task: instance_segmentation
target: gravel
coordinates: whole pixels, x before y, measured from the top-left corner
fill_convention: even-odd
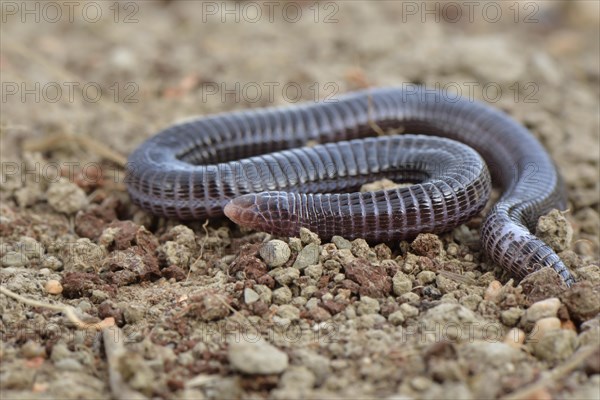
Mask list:
[[[257,375],[280,374],[288,367],[289,362],[287,354],[266,342],[261,340],[255,343],[243,341],[229,343],[227,355],[229,362],[234,369],[243,373],[251,375]]]

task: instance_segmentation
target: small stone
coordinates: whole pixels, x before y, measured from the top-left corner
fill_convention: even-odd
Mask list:
[[[460,356],[467,362],[472,361],[478,364],[473,366],[475,370],[474,373],[484,369],[493,368],[502,370],[503,368],[507,372],[512,371],[514,367],[510,365],[526,358],[525,354],[517,348],[498,341],[487,339],[483,340],[475,340],[465,344],[459,348]]]
[[[320,245],[321,241],[318,235],[315,233],[306,228],[302,227],[300,230],[299,234],[301,242],[306,245],[311,244],[313,244]]]
[[[529,324],[534,323],[542,318],[551,317],[556,317],[561,304],[560,300],[557,298],[551,298],[539,301],[531,305],[526,311],[524,317],[524,323]]]
[[[288,240],[288,244],[289,246],[292,251],[297,253],[301,251],[303,247],[302,242],[299,238],[294,237],[290,237]]]
[[[401,310],[399,310],[392,313],[388,316],[388,321],[394,325],[396,326],[400,325],[405,321],[405,317]]]
[[[420,301],[420,296],[417,294],[413,292],[409,292],[400,296],[400,301],[403,303],[416,303]]]
[[[362,296],[360,301],[358,303],[357,307],[357,311],[358,315],[374,314],[378,313],[380,309],[380,305],[377,300],[367,296]]]
[[[446,251],[448,255],[454,257],[458,255],[459,249],[459,245],[458,245],[455,243],[450,243],[449,245],[448,243],[447,249]]]
[[[284,373],[281,378],[279,383],[280,387],[287,389],[297,389],[303,391],[312,388],[315,384],[316,378],[314,374],[310,369],[305,366],[299,365],[301,366],[290,366]]]
[[[554,317],[546,317],[548,318],[543,318],[537,321],[534,326],[529,336],[530,341],[535,342],[533,341],[538,341],[545,335],[550,331],[554,330],[561,329],[561,322],[558,318]]]
[[[414,240],[411,245],[416,254],[430,258],[434,258],[444,254],[443,244],[440,240],[437,235],[429,233],[420,233]]]
[[[484,296],[484,300],[493,301],[495,300],[500,293],[501,289],[502,289],[502,285],[499,281],[495,280],[492,280],[488,285],[488,286],[485,291]]]
[[[483,300],[482,297],[477,294],[468,294],[460,299],[460,304],[461,304],[473,311],[477,310],[478,307],[482,300]]]
[[[244,291],[244,301],[246,304],[250,304],[254,303],[260,299],[260,296],[257,292],[250,288],[245,288]]]
[[[100,290],[94,289],[91,294],[90,298],[95,304],[99,304],[105,301],[106,300],[108,300],[109,296],[108,294]]]
[[[500,315],[501,320],[505,326],[515,327],[521,318],[525,311],[520,308],[516,307],[511,307],[508,309],[503,311]]]
[[[312,279],[316,281],[317,280],[322,276],[323,272],[323,266],[319,264],[314,264],[316,265],[311,265],[307,267],[304,271],[304,274]]]
[[[286,320],[293,321],[299,319],[300,315],[300,313],[299,309],[294,306],[289,304],[284,304],[286,305],[281,305],[277,310],[277,315],[281,318],[288,319]]]
[[[416,277],[418,281],[419,281],[421,285],[425,285],[429,283],[434,282],[436,278],[436,276],[435,272],[431,271],[421,271]]]
[[[317,307],[318,307],[319,302],[318,299],[314,298],[311,298],[311,299],[307,301],[306,306],[305,304],[306,309],[311,310]]]
[[[331,240],[332,243],[335,244],[338,249],[346,249],[351,250],[352,246],[351,242],[340,236],[333,236]]]
[[[436,285],[442,294],[445,294],[453,292],[458,289],[459,285],[459,283],[444,276],[440,274],[441,275],[437,275],[435,281],[436,281]]]
[[[289,259],[291,255],[291,251],[288,244],[281,240],[271,240],[261,246],[259,253],[261,257],[269,267],[278,267],[286,263]]]
[[[66,358],[55,362],[54,365],[58,370],[71,371],[79,371],[83,368],[82,367],[81,363],[77,360],[73,358]]]
[[[329,320],[331,317],[331,313],[322,307],[318,306],[314,307],[309,310],[309,314],[310,318],[314,320],[314,321],[321,322]]]
[[[297,281],[300,276],[300,271],[293,267],[289,267],[285,268],[277,268],[269,272],[269,273],[273,278],[277,282],[281,285],[289,285]]]
[[[259,295],[261,300],[267,304],[270,304],[272,300],[272,291],[268,286],[264,285],[254,285],[253,290]]]
[[[357,258],[349,264],[345,266],[345,270],[347,278],[358,284],[358,290],[361,296],[378,297],[385,297],[390,294],[392,287],[392,281],[384,267],[373,264],[363,258]]]
[[[377,258],[375,253],[364,239],[359,238],[352,241],[351,244],[351,250],[352,254],[356,257],[373,260]]]
[[[261,375],[278,374],[282,373],[288,366],[288,358],[287,354],[268,343],[262,340],[255,343],[243,341],[230,343],[228,349],[228,358],[231,365],[234,369],[243,373],[253,375],[257,374]]]
[[[203,292],[189,297],[190,304],[188,314],[194,316],[203,321],[215,321],[226,317],[231,312],[229,306],[229,298],[225,295],[214,292]]]
[[[399,308],[400,310],[406,318],[410,318],[415,317],[419,314],[419,309],[407,303],[403,303],[405,304],[401,304]]]
[[[539,218],[536,228],[536,236],[552,247],[556,252],[560,252],[570,248],[573,235],[573,229],[568,221],[562,213],[558,210],[554,209],[544,216]]]
[[[272,300],[274,304],[289,304],[292,299],[292,293],[289,287],[285,286],[275,289],[272,293]]]
[[[61,261],[57,258],[54,256],[45,256],[42,261],[42,266],[49,269],[53,271],[58,271],[62,269],[63,265]]]
[[[391,249],[384,243],[381,243],[376,245],[373,249],[376,255],[379,260],[387,260],[391,259],[392,253]]]
[[[319,245],[315,243],[310,243],[304,247],[300,252],[297,257],[293,265],[294,268],[301,270],[307,267],[307,266],[317,264],[319,260]]]
[[[446,329],[444,335],[448,340],[455,340],[460,341],[473,340],[474,335],[481,335],[481,329],[489,329],[490,325],[481,317],[465,307],[458,304],[448,303],[442,303],[426,311],[421,318],[422,326],[421,328],[423,332],[434,332],[441,327],[455,326],[457,329]]]
[[[92,271],[96,272],[105,261],[106,255],[106,251],[102,247],[97,245],[87,238],[81,238],[72,243],[67,243],[62,247],[60,257],[64,265],[66,271],[70,272],[75,271],[80,271],[85,272]]]
[[[570,330],[557,329],[546,332],[538,341],[533,343],[533,354],[539,359],[553,362],[565,360],[567,358],[573,353],[577,345],[577,337],[576,333]]]
[[[315,285],[307,285],[301,289],[301,295],[306,298],[308,299],[310,298],[319,290],[317,286]]]
[[[410,386],[415,390],[420,391],[424,391],[431,387],[434,384],[431,380],[426,377],[422,376],[418,376],[410,380]]]
[[[504,339],[504,343],[514,348],[520,349],[525,341],[526,337],[526,333],[520,329],[516,328],[512,328],[506,335]]]
[[[77,305],[77,309],[83,313],[87,313],[91,311],[92,310],[92,306],[91,303],[85,300],[81,300]]]
[[[45,347],[38,342],[33,340],[29,340],[21,346],[20,351],[22,355],[26,358],[30,358],[39,357],[46,358],[46,351]]]
[[[600,287],[596,282],[595,286],[592,282],[586,281],[578,282],[568,289],[560,296],[567,308],[571,317],[576,321],[581,323],[595,317],[600,311],[600,301],[597,300],[600,298]]]
[[[60,213],[73,214],[80,210],[81,210],[88,206],[89,202],[85,192],[80,187],[75,184],[65,180],[60,180],[59,182],[51,183],[46,193],[48,204],[56,211]]]
[[[292,298],[291,304],[296,307],[301,307],[305,305],[308,301],[305,297],[299,296]]]
[[[420,263],[420,258],[414,254],[410,253],[407,253],[405,260],[404,258],[404,262],[402,265],[402,271],[408,274],[412,273],[414,271],[419,267]]]
[[[46,282],[45,287],[46,292],[54,295],[61,294],[63,290],[63,288],[61,284],[58,280],[50,280]]]
[[[129,324],[135,324],[143,320],[146,312],[146,309],[142,304],[133,303],[128,305],[124,306],[123,314],[125,321]]]
[[[29,260],[27,256],[20,252],[12,251],[8,251],[1,259],[2,267],[22,267],[28,264]]]
[[[412,289],[412,281],[410,277],[406,274],[401,271],[397,271],[392,280],[393,289],[394,295],[400,296],[411,291]]]

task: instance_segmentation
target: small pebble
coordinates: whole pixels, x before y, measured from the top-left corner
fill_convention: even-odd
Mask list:
[[[550,331],[555,330],[561,329],[561,322],[558,318],[554,317],[546,317],[548,318],[543,318],[537,321],[534,326],[528,338],[532,341],[538,341]]]
[[[257,292],[250,288],[245,288],[244,291],[244,301],[246,304],[250,304],[254,303],[260,299],[260,296]]]
[[[54,365],[58,370],[71,371],[79,371],[83,368],[82,367],[81,363],[77,360],[73,358],[65,358],[55,362]]]
[[[403,303],[416,303],[420,301],[420,296],[417,294],[413,292],[409,292],[400,296],[400,301]]]
[[[271,240],[261,246],[259,253],[261,257],[269,267],[278,267],[286,263],[289,259],[291,255],[291,251],[288,244],[281,240]]]
[[[398,326],[402,324],[405,320],[405,316],[403,315],[402,311],[399,310],[392,313],[388,316],[388,321],[394,325]]]
[[[46,358],[46,352],[45,347],[41,345],[38,341],[33,340],[29,340],[21,346],[20,351],[22,355],[26,358],[30,358],[39,357]]]
[[[292,299],[292,293],[289,287],[285,286],[275,289],[272,293],[272,300],[274,304],[288,304]]]
[[[600,313],[600,301],[597,300],[600,298],[600,288],[598,285],[588,281],[582,281],[575,284],[560,295],[562,301],[568,309],[570,316],[577,322],[582,323],[594,317]]]
[[[358,315],[375,314],[379,312],[380,308],[380,304],[376,299],[366,296],[362,296],[360,301],[358,303],[357,307],[357,311]]]
[[[290,366],[284,373],[281,378],[279,383],[280,387],[287,389],[296,389],[302,391],[312,388],[315,384],[316,378],[314,373],[310,369],[305,366],[299,365],[301,366]]]
[[[270,344],[262,340],[255,342],[242,341],[230,343],[228,349],[228,358],[231,365],[234,369],[243,373],[253,375],[257,374],[261,375],[278,374],[282,373],[288,366],[288,355]]]
[[[463,296],[460,300],[460,304],[461,304],[473,311],[477,309],[482,300],[483,300],[482,297],[477,294],[469,294],[465,296]]]
[[[556,361],[561,361],[569,357],[574,351],[577,345],[577,336],[575,332],[568,330],[557,329],[546,332],[538,341],[533,342],[533,354],[539,359],[553,362]]]
[[[48,280],[45,285],[45,289],[47,293],[55,295],[62,293],[63,289],[62,285],[61,284],[58,280]]]
[[[277,268],[273,270],[269,273],[273,278],[277,282],[281,285],[289,285],[297,281],[300,276],[300,271],[293,267],[289,267],[285,268]]]
[[[556,252],[560,252],[570,248],[573,235],[573,229],[564,215],[558,210],[554,209],[546,215],[539,218],[536,228],[536,236],[552,247]]]
[[[45,256],[42,261],[42,266],[49,269],[54,271],[58,271],[62,269],[63,265],[63,264],[59,259],[54,256]]]
[[[333,236],[331,240],[332,243],[335,244],[338,249],[346,249],[351,250],[352,246],[351,242],[340,236]]]
[[[443,244],[440,240],[437,235],[429,233],[420,233],[414,240],[411,245],[416,254],[430,258],[434,258],[444,254]]]
[[[419,309],[407,303],[405,303],[400,305],[400,310],[406,318],[410,318],[415,317],[419,314]]]
[[[316,281],[317,280],[322,276],[323,272],[323,266],[319,264],[314,264],[316,265],[311,265],[307,267],[304,271],[304,274],[312,279]]]
[[[301,251],[303,246],[301,241],[300,238],[292,237],[288,239],[288,244],[290,248],[292,251],[297,253]]]
[[[436,274],[432,271],[421,271],[416,277],[418,281],[419,281],[421,285],[425,285],[429,283],[434,282],[436,278]]]
[[[146,314],[146,309],[144,305],[137,303],[131,303],[133,304],[128,304],[123,307],[123,314],[125,321],[129,324],[135,324],[143,320]]]
[[[92,309],[92,305],[87,301],[85,300],[83,300],[79,302],[77,306],[77,309],[83,313],[87,313],[88,312]]]
[[[495,280],[491,281],[493,282],[490,282],[484,294],[484,300],[487,300],[492,301],[497,297],[500,292],[502,285],[499,281]]]
[[[294,268],[301,270],[307,267],[307,266],[317,264],[319,260],[319,245],[314,243],[310,243],[304,247],[300,252],[297,257],[293,265]]]
[[[508,309],[503,311],[500,315],[501,320],[505,326],[515,327],[521,318],[525,311],[517,307],[512,307]]]
[[[306,245],[311,244],[315,244],[318,246],[321,242],[321,241],[319,237],[316,233],[311,232],[309,229],[305,228],[300,228],[300,230],[299,234],[301,242]]]
[[[412,281],[410,277],[406,274],[401,271],[397,271],[392,280],[393,288],[393,292],[398,296],[400,296],[411,291],[412,289]]]
[[[550,298],[543,300],[539,301],[533,304],[525,311],[524,318],[524,323],[534,323],[539,320],[543,318],[552,317],[556,317],[561,304],[560,300],[557,298]]]
[[[521,348],[526,338],[526,333],[522,330],[517,328],[513,328],[505,335],[504,343],[514,348]]]
[[[286,320],[292,321],[296,320],[300,318],[300,310],[294,306],[289,304],[284,304],[286,305],[281,305],[277,310],[277,315],[281,318],[288,319]]]
[[[60,182],[51,183],[46,193],[48,203],[56,212],[67,214],[73,214],[80,210],[81,210],[88,206],[89,202],[85,192],[77,185],[68,181],[61,180]]]
[[[272,301],[272,291],[268,286],[262,285],[254,285],[253,290],[259,295],[261,300],[267,304],[270,304]]]

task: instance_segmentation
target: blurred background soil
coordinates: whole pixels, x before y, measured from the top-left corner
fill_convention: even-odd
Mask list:
[[[39,302],[71,305],[80,319],[90,323],[114,320],[121,336],[110,343],[93,329],[80,329],[59,312],[4,295],[0,296],[1,322],[0,371],[2,398],[376,398],[495,398],[511,394],[516,398],[600,398],[599,345],[599,184],[599,3],[595,1],[426,2],[416,1],[275,1],[267,2],[176,1],[2,2],[0,71],[2,83],[0,130],[2,167],[0,218],[1,287]],[[546,235],[582,283],[571,289],[561,288],[547,272],[516,286],[480,252],[477,231],[481,217],[444,235],[422,235],[414,242],[370,247],[361,241],[322,243],[310,235],[275,243],[262,233],[244,232],[224,220],[183,224],[153,217],[131,205],[123,183],[123,164],[131,151],[164,126],[191,116],[257,107],[324,101],[344,92],[369,86],[424,84],[493,103],[532,130],[552,156],[565,178],[569,199],[568,212],[551,216]]]

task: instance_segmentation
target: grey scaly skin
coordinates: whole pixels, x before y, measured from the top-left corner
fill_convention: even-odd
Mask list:
[[[333,102],[225,113],[195,119],[169,127],[145,142],[130,155],[127,171],[127,185],[132,201],[154,214],[186,220],[226,215],[238,224],[284,236],[294,236],[305,226],[326,240],[335,234],[350,238],[362,237],[372,242],[391,242],[415,237],[418,233],[447,231],[469,219],[484,207],[490,192],[489,174],[504,193],[486,217],[481,229],[482,246],[492,259],[519,279],[542,267],[552,267],[569,286],[575,279],[554,251],[531,232],[540,216],[553,208],[565,209],[565,191],[555,166],[546,151],[527,129],[502,112],[482,103],[466,99],[446,98],[442,93],[420,88],[413,90],[382,88],[350,93]],[[414,186],[363,193],[355,192],[360,185],[386,176],[396,181],[417,182]],[[373,123],[382,128],[400,128],[409,134],[374,138]],[[301,147],[311,141],[325,143],[312,147]]]

